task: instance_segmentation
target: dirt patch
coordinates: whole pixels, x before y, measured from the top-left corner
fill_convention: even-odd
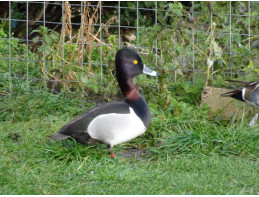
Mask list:
[[[123,151],[117,154],[119,156],[129,158],[137,158],[145,156],[145,154],[146,154],[144,150],[140,150],[136,148],[131,148],[131,149]]]

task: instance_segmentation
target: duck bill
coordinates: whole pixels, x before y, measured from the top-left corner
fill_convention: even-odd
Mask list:
[[[152,70],[144,64],[143,70],[143,74],[146,74],[152,76],[159,76],[160,74]]]

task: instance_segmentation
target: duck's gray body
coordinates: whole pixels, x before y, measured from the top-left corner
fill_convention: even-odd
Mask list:
[[[250,83],[250,88],[246,88],[246,87],[241,90],[244,92],[242,92],[244,100],[249,104],[255,107],[259,108],[259,82],[255,82],[251,84]]]

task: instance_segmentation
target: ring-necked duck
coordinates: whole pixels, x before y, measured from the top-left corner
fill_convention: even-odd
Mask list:
[[[116,73],[117,80],[122,93],[125,98],[125,101],[110,102],[94,108],[80,115],[68,123],[56,133],[51,136],[52,139],[59,140],[63,140],[69,138],[73,138],[78,142],[84,144],[96,144],[101,143],[106,144],[112,158],[115,155],[112,149],[113,146],[130,140],[144,133],[150,125],[151,115],[149,107],[145,100],[134,86],[133,79],[136,75],[145,74],[153,76],[158,76],[158,73],[148,68],[142,61],[139,55],[134,50],[127,48],[123,48],[118,50],[115,57]]]
[[[220,96],[227,97],[231,97],[236,99],[247,103],[257,108],[259,108],[259,82],[247,82],[235,80],[227,80],[230,82],[240,83],[245,85],[243,88],[229,92],[223,94]],[[258,117],[258,116],[257,112],[254,117],[252,119],[249,124],[249,126],[253,126],[255,123]]]

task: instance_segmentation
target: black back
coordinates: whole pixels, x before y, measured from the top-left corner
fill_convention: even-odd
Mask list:
[[[135,100],[127,100],[125,101],[134,111],[143,122],[147,129],[150,124],[151,120],[151,116],[150,109],[144,98],[141,96]]]
[[[88,133],[86,133],[88,127],[91,121],[95,118],[100,115],[112,113],[123,114],[129,114],[130,112],[129,106],[130,107],[131,107],[139,118],[142,120],[147,129],[150,124],[151,120],[151,116],[149,107],[144,98],[140,97],[136,100],[128,100],[120,102],[110,102],[100,106],[94,108],[80,115],[68,123],[63,127],[58,132],[64,135],[72,137],[77,141],[84,144],[94,144],[94,142],[90,143],[91,138]]]
[[[80,115],[71,121],[62,128],[61,128],[59,132],[65,135],[72,136],[76,133],[86,132],[89,125],[92,120],[98,116],[103,114],[116,113],[125,114],[129,114],[130,112],[128,104],[127,104],[124,102],[110,102],[103,105],[99,106],[98,106]]]
[[[241,101],[245,102],[245,101],[242,96],[242,90],[238,90],[234,93],[236,94],[231,95],[231,97]]]

